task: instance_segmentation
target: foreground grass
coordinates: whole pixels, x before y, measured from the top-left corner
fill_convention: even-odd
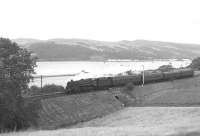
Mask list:
[[[200,131],[198,130],[190,130],[179,132],[175,132],[167,131],[160,133],[152,129],[152,131],[150,132],[145,132],[145,130],[141,133],[131,128],[109,128],[103,127],[105,128],[87,128],[75,130],[65,130],[51,131],[47,131],[29,132],[23,132],[6,134],[2,134],[2,136],[200,136]]]
[[[200,107],[139,107],[135,108],[126,108],[105,117],[92,120],[88,122],[80,123],[72,128],[68,129],[63,129],[48,131],[30,131],[14,133],[0,134],[3,136],[72,136],[92,136],[96,135],[111,136],[125,136],[123,135],[132,136],[136,135],[145,136],[166,136],[200,136]],[[96,93],[92,94],[92,97],[87,97],[80,95],[68,98],[64,97],[61,100],[61,97],[45,101],[43,112],[45,113],[41,115],[42,123],[47,124],[47,126],[53,125],[55,126],[57,122],[60,124],[60,122],[67,123],[67,121],[73,120],[77,119],[79,121],[86,117],[91,117],[91,115],[89,114],[96,115],[96,113],[100,113],[99,110],[107,113],[106,110],[110,110],[114,103],[116,103],[115,109],[120,109],[120,103],[114,99],[111,93],[105,92],[106,94],[101,94],[99,98]],[[141,106],[188,106],[200,106],[200,77],[196,77],[194,78],[184,79],[173,81],[159,83],[153,84],[148,84],[143,87],[139,86],[135,88],[135,95],[139,97],[142,101]],[[70,104],[71,106],[66,106],[66,104]],[[108,105],[102,103],[107,103],[108,101]],[[82,111],[89,111],[87,113]]]
[[[150,127],[151,131],[148,131],[148,129],[138,130],[137,128],[129,127],[100,127],[96,128],[87,128],[71,129],[69,130],[65,129],[46,131],[27,132],[20,132],[3,134],[0,136],[200,136],[200,132],[199,128],[195,128],[191,129],[187,128],[182,128],[182,130],[170,129],[163,129],[151,128]]]
[[[122,110],[104,117],[87,122],[79,124],[70,129],[62,129],[47,131],[28,131],[24,132],[12,133],[2,134],[2,136],[125,136],[150,136],[154,135],[159,136],[196,136],[200,134],[200,107],[139,107],[137,108],[126,108]]]

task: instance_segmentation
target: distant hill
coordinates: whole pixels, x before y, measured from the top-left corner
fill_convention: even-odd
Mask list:
[[[18,43],[21,47],[26,48],[36,53],[40,60],[96,60],[119,59],[136,59],[140,60],[147,59],[181,59],[186,58],[190,59],[195,57],[200,56],[200,45],[196,44],[185,44],[166,42],[152,41],[144,40],[126,41],[110,42],[90,40],[80,39],[51,39],[47,40],[27,39],[13,39],[14,42]]]

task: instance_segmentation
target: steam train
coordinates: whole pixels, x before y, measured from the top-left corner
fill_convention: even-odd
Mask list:
[[[66,93],[70,94],[86,92],[96,90],[105,90],[110,88],[113,87],[125,86],[128,83],[132,83],[135,85],[139,85],[145,83],[145,84],[148,83],[164,81],[178,79],[184,78],[191,77],[194,75],[194,71],[193,69],[185,68],[183,69],[176,69],[171,71],[163,72],[159,71],[153,72],[146,72],[138,74],[132,75],[123,76],[109,77],[91,78],[87,79],[83,79],[76,81],[71,81],[67,83],[66,92]]]

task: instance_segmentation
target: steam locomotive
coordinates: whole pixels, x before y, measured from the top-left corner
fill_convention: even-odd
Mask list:
[[[135,85],[139,85],[145,83],[145,84],[148,83],[164,81],[178,79],[184,78],[191,77],[194,75],[194,70],[189,68],[184,68],[182,69],[177,69],[165,72],[158,71],[154,72],[146,72],[138,74],[132,75],[123,76],[109,77],[91,78],[87,79],[83,79],[76,81],[71,81],[67,83],[66,92],[66,93],[70,94],[86,92],[96,90],[105,90],[110,88],[113,87],[125,86],[128,83],[132,83]]]

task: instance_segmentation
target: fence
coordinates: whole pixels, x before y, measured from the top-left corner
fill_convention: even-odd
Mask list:
[[[29,85],[31,86],[34,85],[38,86],[42,88],[44,85],[49,84],[55,84],[59,85],[66,86],[67,82],[72,79],[73,76],[74,78],[75,74],[63,74],[61,75],[41,75],[33,76],[33,80],[31,81]]]

